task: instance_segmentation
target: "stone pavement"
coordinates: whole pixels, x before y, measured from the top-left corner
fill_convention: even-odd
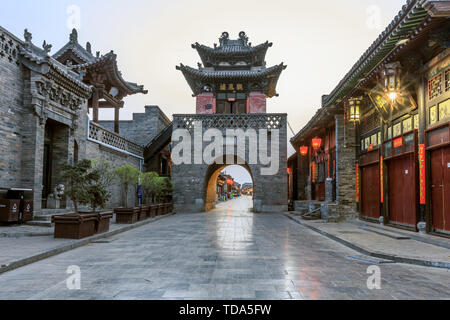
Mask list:
[[[217,209],[208,213],[178,214],[115,236],[100,243],[93,243],[0,275],[0,299],[358,299],[450,299],[450,270],[395,263],[383,263],[378,265],[381,275],[381,289],[368,289],[368,269],[373,263],[354,258],[358,253],[291,220],[280,214],[253,214],[247,209],[251,199],[241,198],[218,205]],[[66,281],[69,276],[66,272],[68,267],[77,265],[81,271],[81,290],[68,290]]]
[[[115,224],[115,215],[111,221],[109,233],[97,235],[79,240],[71,239],[55,239],[53,236],[54,232],[54,228],[30,225],[12,225],[6,226],[4,225],[0,227],[0,273],[31,263],[32,263],[86,244],[93,240],[97,240],[108,236],[108,234],[114,234],[129,230],[165,217],[161,216],[147,220],[131,225]]]
[[[285,214],[290,218],[320,233],[349,246],[349,247],[357,250],[364,254],[395,261],[415,264],[420,265],[425,265],[450,269],[450,239],[442,238],[431,235],[421,235],[415,232],[411,232],[377,224],[356,220],[344,223],[328,223],[322,220],[304,220],[294,214]]]

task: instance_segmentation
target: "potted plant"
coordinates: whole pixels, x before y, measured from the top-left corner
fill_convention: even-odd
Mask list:
[[[88,189],[89,184],[96,179],[96,173],[91,172],[91,161],[86,159],[74,164],[64,163],[61,168],[61,177],[66,181],[65,194],[73,203],[74,209],[74,213],[62,215],[56,215],[52,217],[52,222],[55,223],[55,227],[54,238],[62,238],[79,239],[93,235],[95,232],[95,226],[97,219],[97,214],[80,214],[78,209],[80,204],[88,204],[90,200]]]
[[[171,205],[168,201],[169,197],[172,195],[173,189],[173,185],[170,179],[166,177],[159,177],[158,182],[158,197],[160,201],[162,204],[161,211],[162,209],[162,214],[166,214],[172,211],[171,209]]]
[[[147,213],[149,217],[155,217],[157,214],[157,205],[153,204],[156,195],[157,189],[156,191],[157,186],[156,184],[158,176],[159,175],[155,172],[148,172],[141,175],[141,182],[143,189],[145,203],[149,204]]]
[[[108,211],[104,212],[98,211],[97,213],[97,208],[104,210],[108,201],[111,197],[111,193],[108,189],[114,181],[115,177],[111,162],[104,160],[92,160],[92,172],[93,178],[87,189],[90,205],[92,212],[97,214],[97,222],[95,228],[95,233],[104,233],[109,231],[110,221],[113,216],[113,211]]]
[[[119,167],[114,170],[115,174],[122,185],[124,192],[124,203],[125,207],[117,208],[113,211],[116,213],[116,222],[119,223],[130,224],[135,223],[138,219],[138,215],[140,211],[140,207],[134,207],[130,208],[128,205],[128,190],[130,185],[135,186],[137,182],[140,173],[139,170],[129,165],[124,165],[126,166]]]

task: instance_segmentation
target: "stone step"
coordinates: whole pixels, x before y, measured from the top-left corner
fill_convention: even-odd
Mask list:
[[[51,227],[54,225],[50,222],[52,221],[36,220],[32,220],[34,221],[30,221],[26,222],[27,225],[36,226],[47,227]]]

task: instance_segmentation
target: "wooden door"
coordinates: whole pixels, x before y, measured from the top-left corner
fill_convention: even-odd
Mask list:
[[[417,221],[416,214],[416,182],[414,160],[414,155],[409,155],[407,156],[390,160],[388,164],[389,193],[389,222],[415,227]]]
[[[432,226],[434,231],[446,232],[450,231],[450,147],[432,150],[430,154],[431,180],[431,202]]]
[[[367,166],[361,168],[361,212],[362,216],[372,218],[378,219],[380,216],[380,170],[379,163]]]

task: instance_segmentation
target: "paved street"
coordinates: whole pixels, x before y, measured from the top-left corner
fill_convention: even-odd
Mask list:
[[[102,241],[85,246],[0,275],[0,299],[352,299],[450,299],[450,274],[448,270],[400,264],[381,264],[381,290],[368,290],[367,285],[367,269],[371,263],[349,258],[357,253],[306,228],[279,214],[253,214],[247,209],[251,203],[250,198],[241,198],[220,205],[213,212],[194,214],[178,214]],[[81,290],[68,290],[66,280],[69,276],[66,271],[72,264],[81,268]]]

